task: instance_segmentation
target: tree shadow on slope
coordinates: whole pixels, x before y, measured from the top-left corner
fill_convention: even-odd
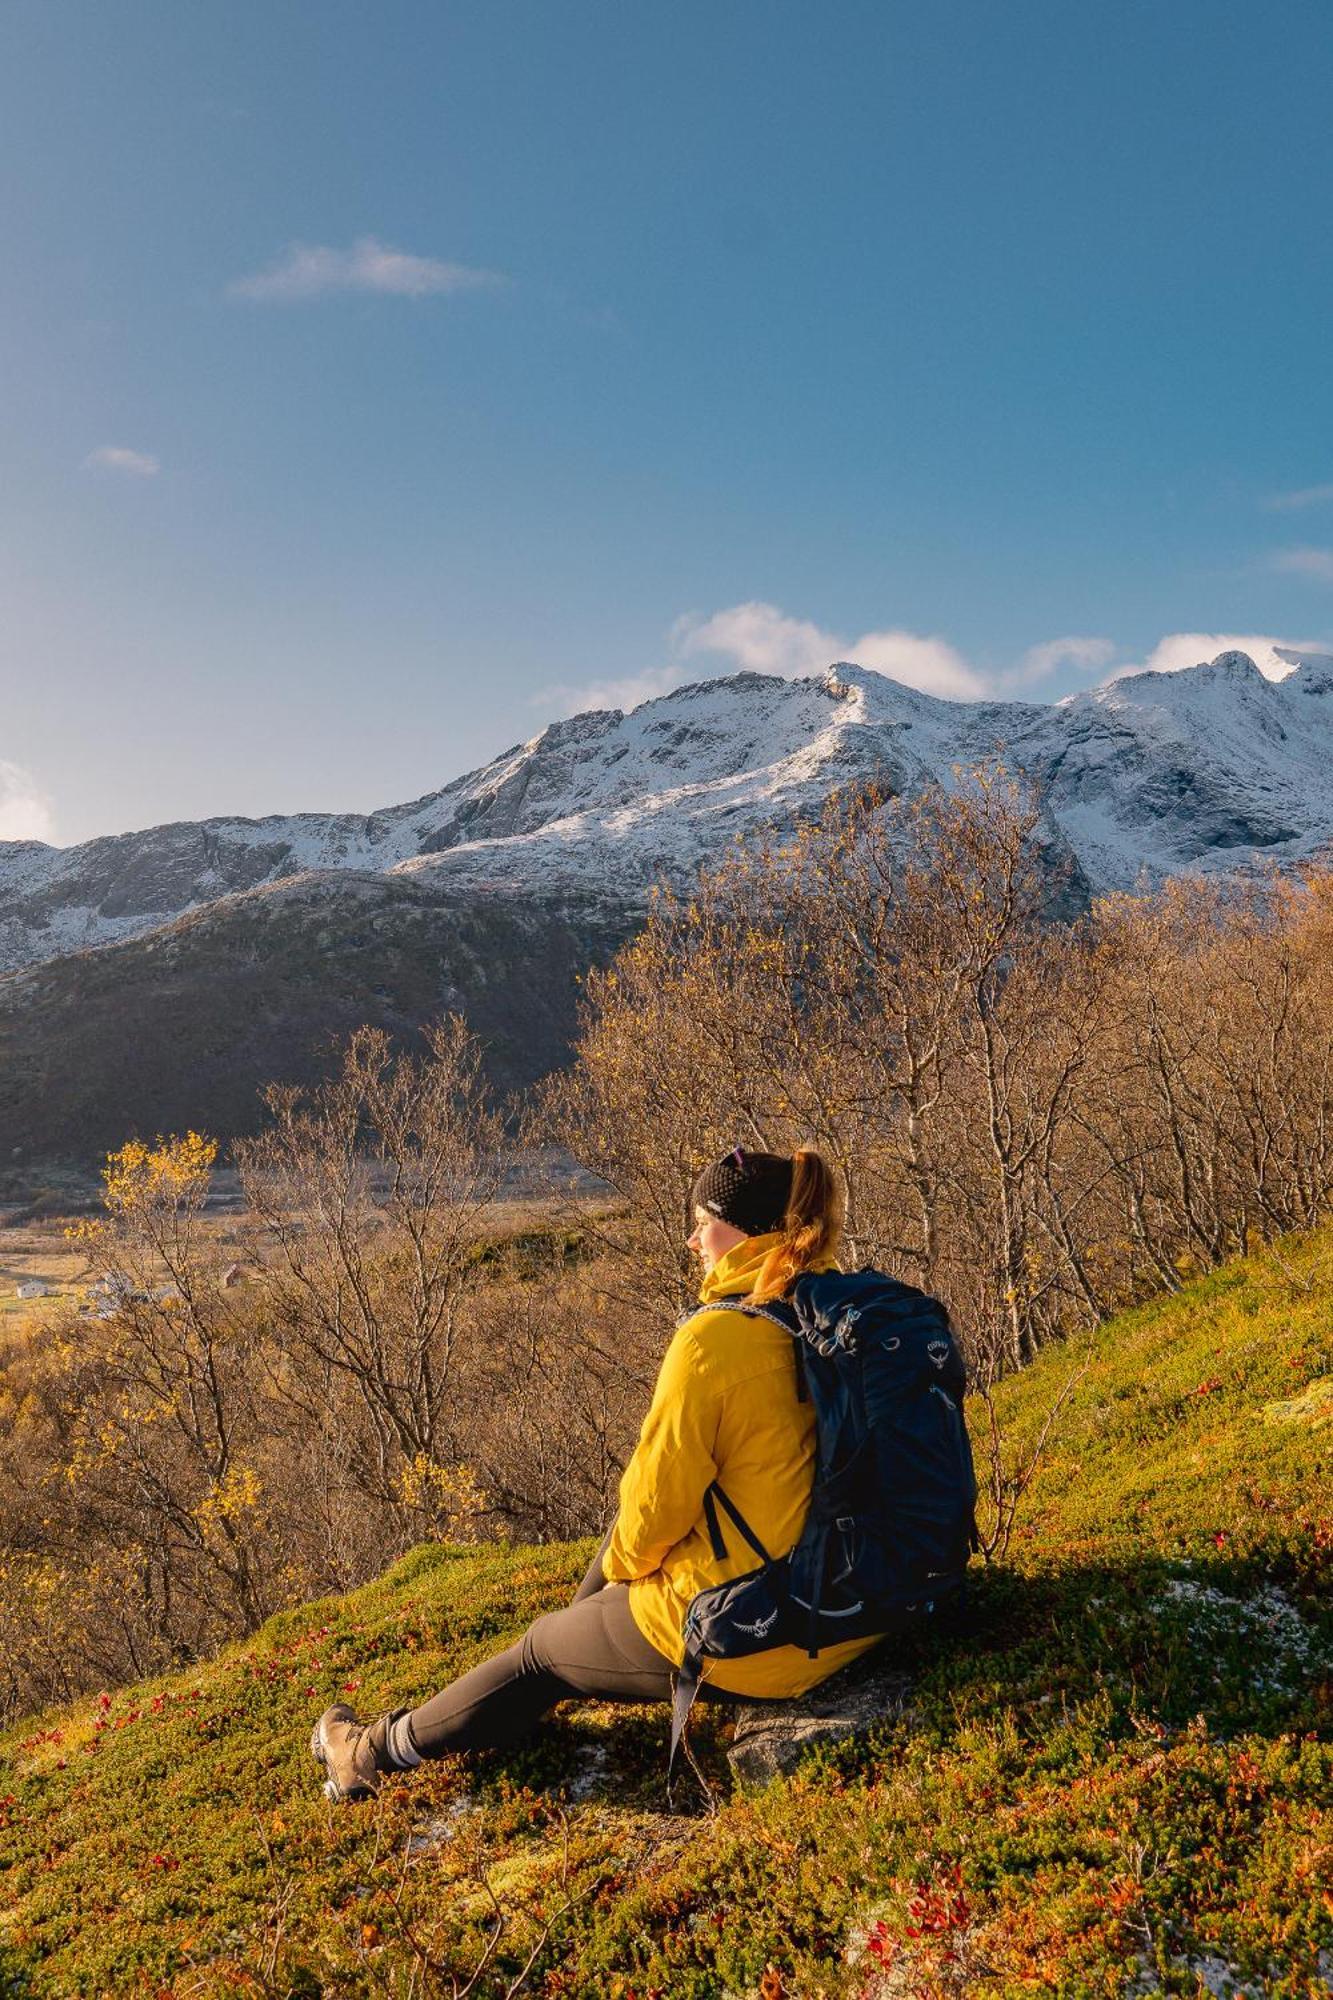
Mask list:
[[[972,1577],[965,1609],[936,1625],[896,1636],[814,1692],[818,1702],[773,1705],[794,1718],[813,1707],[837,1710],[842,1690],[855,1697],[858,1682],[911,1680],[907,1708],[894,1701],[880,1718],[872,1711],[837,1760],[854,1769],[867,1735],[892,1740],[923,1733],[942,1746],[970,1725],[1008,1718],[1021,1736],[1037,1742],[1059,1716],[1098,1702],[1111,1739],[1150,1727],[1170,1734],[1201,1722],[1214,1737],[1321,1730],[1333,1720],[1333,1615],[1328,1596],[1276,1552],[1240,1561],[1145,1556],[1028,1570],[995,1566]],[[714,1798],[681,1773],[668,1798],[666,1776],[667,1708],[568,1703],[523,1744],[463,1760],[467,1785],[480,1800],[511,1791],[656,1815],[691,1816],[705,1812],[733,1786],[726,1759],[735,1711],[723,1703],[699,1703],[691,1720],[690,1743]]]
[[[373,1953],[404,1953],[395,1915],[438,1927],[437,1953],[452,1975],[484,1950],[493,1888],[525,1953],[537,1935],[531,1907],[565,1908],[561,1853],[568,1834],[579,1914],[561,1918],[555,1957],[605,1930],[597,1949],[621,1964],[672,1901],[703,1907],[718,1876],[734,1904],[756,1868],[776,1912],[753,1948],[761,1972],[780,1929],[815,1925],[819,1897],[834,1897],[837,1925],[850,1920],[824,1873],[846,1876],[856,1860],[847,1826],[879,1816],[875,1867],[886,1877],[927,1826],[961,1842],[979,1835],[997,1755],[1003,1753],[1005,1794],[1026,1812],[1034,1772],[1064,1788],[1075,1734],[1091,1760],[1142,1734],[1188,1742],[1200,1716],[1211,1738],[1326,1729],[1333,1683],[1333,1613],[1315,1575],[1269,1549],[1244,1561],[1144,1555],[978,1571],[963,1619],[877,1648],[872,1663],[911,1674],[910,1707],[813,1756],[794,1785],[706,1824],[709,1804],[686,1774],[667,1796],[667,1708],[568,1703],[523,1746],[428,1767],[389,1788],[382,1803],[337,1813],[324,1808],[304,1745],[309,1662],[274,1646],[281,1687],[245,1658],[243,1678],[107,1731],[77,1789],[113,1780],[122,1810],[137,1815],[134,1841],[108,1843],[93,1823],[63,1851],[53,1875],[29,1867],[29,1959],[51,1983],[77,1969],[87,1990],[131,1990],[127,1968],[143,1963],[166,1980],[189,1951],[213,1964],[262,1960],[278,1909],[287,1925],[285,1945],[320,1990],[370,1991]],[[100,1879],[129,1880],[133,1861],[144,1903],[134,1923],[101,1924],[91,1913],[69,1937],[69,1910],[99,1907]],[[699,1709],[695,1747],[719,1802],[729,1792],[726,1709]],[[819,1896],[781,1857],[790,1819],[819,1857]],[[350,1668],[307,1609],[282,1644],[313,1645],[339,1677]],[[23,2000],[31,1988],[0,1946],[0,2000]],[[226,1800],[203,1731],[237,1734],[226,1752]],[[505,1611],[503,1638],[536,1607],[525,1598]],[[410,1637],[432,1624],[408,1598]],[[680,1951],[704,1952],[685,1916]],[[63,1800],[67,1782],[49,1773],[38,1783]],[[696,1991],[722,1991],[710,1961]],[[498,1607],[490,1596],[474,1614],[489,1623]],[[1055,1823],[1031,1839],[1067,1839]],[[843,1795],[848,1781],[859,1786],[853,1814]],[[362,1648],[379,1634],[347,1633]]]
[[[974,1577],[966,1609],[936,1631],[888,1643],[880,1655],[891,1653],[918,1676],[914,1723],[946,1739],[963,1722],[979,1721],[1003,1711],[1039,1730],[1052,1713],[1099,1698],[1126,1729],[1148,1720],[1172,1732],[1200,1720],[1214,1735],[1315,1731],[1333,1719],[1333,1614],[1327,1589],[1277,1549],[1231,1560],[1150,1555],[1024,1570],[997,1566]]]
[[[0,2000],[28,2000],[33,1991],[30,1981],[4,1948],[0,1945]]]

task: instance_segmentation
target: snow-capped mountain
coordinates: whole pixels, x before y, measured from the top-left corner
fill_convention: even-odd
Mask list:
[[[575,1030],[579,972],[606,960],[636,928],[655,877],[683,878],[742,833],[788,827],[857,779],[903,794],[998,753],[1042,789],[1050,852],[1076,864],[1070,900],[1189,868],[1242,871],[1264,858],[1292,864],[1333,841],[1333,656],[1289,656],[1285,679],[1267,679],[1245,655],[1231,654],[1181,673],[1135,675],[1052,704],[939,701],[850,664],[799,682],[748,673],[683,688],[628,713],[596,710],[557,724],[427,798],[365,816],[328,814],[179,824],[58,849],[34,843],[0,844],[0,1182],[30,1185],[40,1162],[93,1159],[131,1134],[199,1128],[224,1139],[261,1120],[259,1088],[271,1079],[309,1083],[327,1072],[341,1037],[367,1020],[402,1038],[445,1011],[461,1012],[482,1041],[493,1082],[520,1088],[564,1060]]]
[[[262,893],[300,877],[306,895],[351,873],[412,877],[417,891],[460,897],[506,895],[637,909],[655,877],[684,877],[741,832],[787,825],[816,811],[831,790],[868,777],[902,794],[998,752],[1040,786],[1056,846],[1067,846],[1091,891],[1130,887],[1187,868],[1238,869],[1261,856],[1294,863],[1333,839],[1333,656],[1284,653],[1288,676],[1269,680],[1245,654],[1229,653],[1184,672],[1135,674],[1053,704],[937,700],[850,663],[802,681],[745,673],[680,688],[631,711],[594,710],[557,723],[430,796],[366,816],[315,814],[179,823],[60,849],[37,843],[0,843],[0,971],[140,936],[227,896]]]

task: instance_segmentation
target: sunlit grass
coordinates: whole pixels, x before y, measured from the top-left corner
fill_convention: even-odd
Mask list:
[[[1333,1962],[1333,1231],[1227,1267],[1097,1334],[1068,1414],[1035,1483],[1004,1566],[977,1577],[972,1633],[920,1647],[914,1712],[874,1736],[814,1754],[795,1777],[747,1797],[728,1792],[720,1721],[706,1717],[700,1751],[722,1805],[710,1818],[689,1778],[665,1798],[665,1710],[572,1707],[520,1752],[423,1768],[367,1808],[335,1809],[322,1799],[306,1745],[312,1716],[338,1697],[369,1711],[418,1699],[568,1595],[590,1548],[420,1548],[366,1590],[289,1614],[214,1662],[31,1721],[0,1742],[0,1994],[449,1994],[489,1955],[474,1992],[502,1994],[532,1961],[524,1991],[645,1996],[1170,1993],[1327,1994]],[[1057,1350],[999,1391],[1011,1440],[1033,1436],[1072,1356]]]

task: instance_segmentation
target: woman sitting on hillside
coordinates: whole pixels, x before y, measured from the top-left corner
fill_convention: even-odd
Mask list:
[[[695,1227],[688,1244],[704,1264],[701,1307],[680,1325],[666,1351],[641,1435],[621,1482],[617,1520],[569,1606],[538,1618],[517,1642],[420,1705],[362,1722],[342,1703],[327,1709],[314,1731],[311,1749],[326,1771],[329,1796],[344,1800],[367,1796],[387,1774],[451,1752],[497,1747],[523,1736],[554,1703],[570,1697],[633,1702],[671,1700],[687,1610],[695,1593],[753,1568],[754,1554],[741,1542],[721,1562],[714,1554],[704,1514],[704,1491],[717,1479],[768,1550],[781,1554],[795,1545],[805,1520],[813,1481],[814,1419],[810,1404],[798,1399],[792,1340],[775,1322],[727,1309],[731,1299],[753,1303],[784,1296],[800,1273],[832,1268],[841,1228],[834,1181],[821,1155],[804,1149],[791,1158],[736,1150],[701,1173],[691,1193]],[[709,1688],[747,1697],[782,1697],[802,1692],[878,1642],[864,1637],[822,1649],[815,1659],[792,1644],[708,1665]]]

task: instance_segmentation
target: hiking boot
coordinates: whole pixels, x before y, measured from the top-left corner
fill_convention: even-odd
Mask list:
[[[311,1753],[327,1774],[323,1790],[329,1799],[344,1803],[370,1797],[377,1791],[384,1775],[393,1768],[387,1757],[384,1738],[383,1717],[369,1723],[361,1720],[347,1704],[338,1703],[325,1710],[311,1735]]]

